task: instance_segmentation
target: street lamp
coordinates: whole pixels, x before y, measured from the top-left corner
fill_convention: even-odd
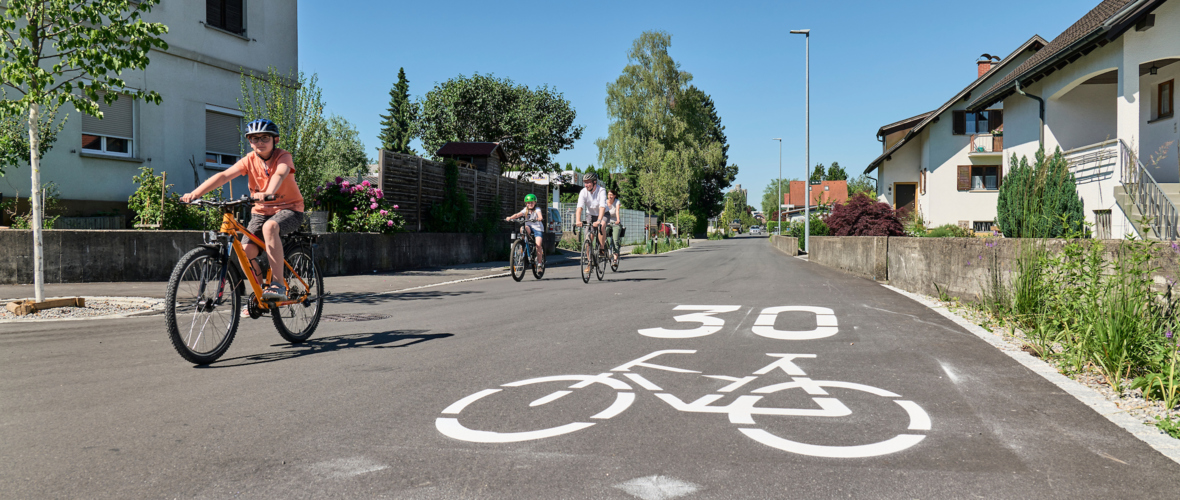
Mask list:
[[[790,34],[801,34],[805,36],[805,167],[804,178],[807,179],[805,195],[805,227],[804,236],[805,240],[804,251],[809,254],[810,250],[809,244],[810,236],[809,224],[810,222],[810,195],[811,187],[809,171],[810,167],[809,150],[809,47],[810,29],[802,30],[791,30]]]
[[[781,212],[783,203],[783,199],[781,195],[781,188],[782,176],[781,172],[782,166],[782,138],[775,138],[771,140],[775,140],[779,142],[779,169],[778,184],[777,219],[776,234],[781,235]]]

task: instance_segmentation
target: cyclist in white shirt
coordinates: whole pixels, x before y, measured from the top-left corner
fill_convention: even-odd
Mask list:
[[[583,175],[584,188],[579,194],[575,216],[575,227],[581,227],[584,208],[591,224],[599,227],[599,248],[601,253],[605,247],[605,234],[603,230],[606,220],[607,195],[605,189],[598,185],[598,176],[592,172]],[[585,238],[585,234],[581,234],[580,239]]]

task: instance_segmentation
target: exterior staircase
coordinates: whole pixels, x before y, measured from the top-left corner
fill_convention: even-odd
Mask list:
[[[1121,173],[1121,185],[1114,187],[1114,196],[1119,207],[1132,223],[1141,238],[1159,240],[1175,240],[1180,238],[1180,212],[1177,208],[1180,203],[1180,183],[1157,183],[1129,147],[1120,138],[1118,155]]]
[[[1146,239],[1161,239],[1150,227],[1138,207],[1131,199],[1123,185],[1114,186],[1114,196],[1117,204],[1135,228],[1138,237]],[[1180,206],[1180,183],[1157,184],[1165,196],[1176,206]]]

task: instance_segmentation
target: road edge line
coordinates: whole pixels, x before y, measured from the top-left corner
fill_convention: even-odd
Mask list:
[[[375,295],[387,295],[399,293],[421,289],[440,286],[475,281],[500,277],[508,276],[512,273],[510,271],[506,271],[498,274],[449,281],[445,282],[425,285],[390,291],[380,292]]]
[[[1091,388],[1071,379],[1046,362],[1021,350],[1010,350],[1004,348],[1013,346],[996,335],[955,314],[945,307],[922,296],[889,285],[881,284],[886,288],[917,302],[945,317],[996,348],[1000,351],[1072,396],[1112,423],[1120,427],[1161,454],[1180,465],[1180,440],[1172,438],[1158,429],[1130,416],[1100,393]]]

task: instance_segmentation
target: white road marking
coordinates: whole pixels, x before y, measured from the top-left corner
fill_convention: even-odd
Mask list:
[[[909,430],[931,430],[932,424],[928,414],[922,408],[912,401],[901,400],[897,400],[896,403],[906,410],[910,417],[910,422]]]
[[[468,396],[457,401],[442,411],[443,414],[458,414],[469,404],[483,397],[500,391],[500,389],[487,389]]]
[[[627,409],[635,401],[635,394],[631,392],[619,392],[616,397],[616,401],[609,407],[605,410],[591,417],[593,419],[608,419],[618,415]]]
[[[573,391],[564,390],[562,391],[557,391],[546,396],[538,399],[532,402],[529,406],[532,407],[540,406],[553,401],[571,393]]]
[[[773,354],[767,353],[768,356],[781,358],[781,359],[753,373],[756,375],[765,375],[777,368],[781,369],[789,375],[794,376],[805,376],[806,374],[803,370],[793,363],[792,360],[798,358],[816,358],[816,354]]]
[[[741,378],[719,375],[704,375],[704,377],[733,382],[732,383],[718,390],[718,392],[730,392],[758,378],[755,376],[748,376]]]
[[[781,438],[761,429],[741,428],[741,432],[752,439],[770,447],[793,453],[810,456],[830,458],[862,458],[879,456],[899,452],[915,445],[924,439],[925,435],[901,434],[883,442],[856,446],[824,446],[801,443]]]
[[[736,311],[740,309],[741,305],[724,305],[720,306],[712,305],[679,305],[673,310],[699,311],[703,312],[674,316],[676,322],[700,322],[702,326],[694,329],[684,330],[673,330],[662,328],[653,328],[637,330],[640,334],[648,337],[678,339],[700,337],[710,335],[719,331],[724,327],[724,320],[711,315]]]
[[[661,350],[649,354],[620,366],[612,369],[611,371],[627,372],[634,367],[642,367],[661,370],[670,371],[678,373],[700,373],[702,372],[646,363],[650,359],[666,354],[694,354],[697,350]]]
[[[809,340],[829,337],[838,333],[837,320],[833,310],[821,307],[801,306],[783,306],[779,307],[771,307],[763,309],[758,317],[752,330],[756,335],[779,340]],[[809,331],[786,331],[774,329],[774,325],[778,315],[783,312],[810,312],[816,315],[817,328]]]
[[[578,422],[543,430],[507,433],[474,430],[466,428],[454,418],[440,418],[436,418],[436,428],[442,434],[455,439],[471,442],[482,443],[507,443],[549,438],[581,430],[594,425],[594,423]]]
[[[377,471],[387,469],[388,466],[363,457],[355,457],[353,458],[345,458],[335,459],[317,463],[311,466],[312,471],[322,475],[337,478],[346,478]]]
[[[694,493],[700,490],[700,486],[698,485],[666,476],[654,475],[635,479],[613,486],[643,500],[670,500]]]
[[[633,381],[639,385],[643,388],[652,391],[659,391],[663,389],[638,374],[634,373],[624,373],[624,377],[625,376]]]

